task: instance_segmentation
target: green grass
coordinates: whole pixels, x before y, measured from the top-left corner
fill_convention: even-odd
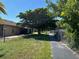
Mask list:
[[[47,41],[40,40],[36,40],[33,38],[29,38],[27,39],[25,38],[20,37],[12,40],[8,40],[4,43],[5,42],[0,41],[0,59],[51,59],[51,50],[50,43]]]

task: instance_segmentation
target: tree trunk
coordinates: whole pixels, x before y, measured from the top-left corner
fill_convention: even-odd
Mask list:
[[[39,28],[38,31],[38,35],[42,34],[41,33]]]

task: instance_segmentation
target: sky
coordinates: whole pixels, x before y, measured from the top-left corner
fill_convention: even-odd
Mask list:
[[[23,12],[30,9],[33,10],[37,8],[40,8],[48,6],[47,5],[45,2],[45,0],[0,0],[0,2],[2,2],[5,6],[5,10],[6,8],[7,15],[1,14],[0,12],[0,17],[4,19],[16,22],[19,22],[20,20],[20,19],[16,17],[20,12]],[[54,2],[56,1],[54,0],[53,0]]]

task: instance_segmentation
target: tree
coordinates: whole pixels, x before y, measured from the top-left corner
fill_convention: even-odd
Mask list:
[[[5,15],[6,13],[6,12],[4,8],[4,6],[0,1],[0,12],[4,13]]]
[[[63,21],[62,20],[60,20],[60,23],[62,27],[64,27],[65,30],[66,30],[67,37],[70,45],[71,45],[72,48],[75,47],[75,48],[79,48],[79,7],[78,7],[79,6],[79,0],[58,0],[58,3],[57,4],[55,4],[57,6],[57,11],[61,13],[59,13],[59,17],[62,17],[63,18]],[[50,4],[54,2],[51,2]],[[49,0],[48,2],[51,1]],[[55,10],[55,8],[53,8]],[[51,6],[50,7],[51,7]],[[57,15],[58,15],[58,14]],[[63,26],[62,25],[63,25]],[[69,35],[68,34],[69,34]]]
[[[53,20],[53,19],[50,12],[49,14],[47,8],[37,8],[39,9],[31,10],[27,11],[23,13],[22,11],[18,16],[18,17],[23,20],[21,22],[23,26],[28,26],[32,28],[34,28],[38,30],[38,34],[42,34],[40,32],[48,29],[49,28],[53,28],[54,29],[56,27],[55,22],[57,21]]]
[[[62,9],[61,16],[63,16],[65,18],[64,23],[65,23],[69,26],[66,26],[67,30],[67,32],[72,33],[71,36],[72,36],[71,40],[68,41],[70,41],[69,44],[70,42],[72,49],[74,47],[79,48],[79,24],[78,26],[79,22],[79,9],[78,4],[79,6],[79,1],[77,0],[69,0],[69,2],[68,0],[64,6],[63,11]]]

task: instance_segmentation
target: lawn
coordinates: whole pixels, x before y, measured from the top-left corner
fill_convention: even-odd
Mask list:
[[[9,40],[8,39],[5,43],[1,41],[0,42],[0,59],[51,59],[51,49],[49,41],[41,40],[35,40],[35,38],[26,38],[20,37],[15,39]]]

